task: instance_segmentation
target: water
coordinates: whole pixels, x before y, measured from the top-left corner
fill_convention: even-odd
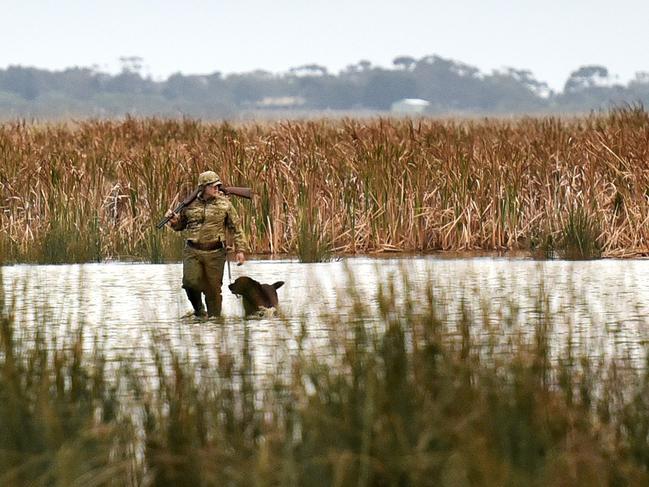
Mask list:
[[[29,331],[37,322],[45,320],[51,333],[62,332],[82,322],[88,336],[99,338],[109,356],[127,355],[145,361],[155,335],[175,347],[235,353],[244,337],[251,343],[258,363],[281,360],[278,350],[292,349],[301,326],[307,329],[310,346],[317,354],[327,355],[331,322],[322,316],[351,314],[353,302],[348,297],[356,291],[370,314],[377,314],[377,288],[393,279],[397,301],[404,301],[406,291],[417,303],[424,298],[427,286],[432,289],[450,323],[457,319],[464,303],[476,316],[473,335],[479,339],[496,338],[504,343],[508,337],[531,332],[539,314],[537,297],[542,287],[547,295],[553,321],[553,341],[558,349],[564,344],[569,333],[584,351],[596,357],[631,356],[641,363],[649,336],[649,260],[603,260],[574,262],[485,257],[475,258],[447,258],[426,256],[405,258],[350,258],[331,263],[304,264],[291,260],[250,260],[243,267],[232,266],[232,280],[243,274],[265,283],[286,281],[278,291],[281,317],[244,320],[241,302],[227,290],[228,276],[226,268],[223,290],[223,321],[183,319],[190,307],[181,286],[182,264],[159,265],[115,263],[51,266],[7,266],[1,270],[6,299],[15,315],[20,332]],[[403,283],[404,275],[410,284],[407,291]]]

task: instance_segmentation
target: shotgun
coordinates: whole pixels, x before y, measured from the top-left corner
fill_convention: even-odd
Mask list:
[[[164,227],[171,218],[173,214],[179,214],[182,210],[196,199],[203,189],[200,185],[197,189],[190,194],[174,209],[172,215],[166,216],[156,225],[157,229]],[[243,187],[230,187],[220,186],[218,189],[226,195],[232,195],[241,197],[251,199],[253,193],[251,188]]]

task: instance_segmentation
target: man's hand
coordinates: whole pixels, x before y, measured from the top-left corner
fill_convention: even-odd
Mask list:
[[[166,214],[165,216],[170,218],[168,222],[168,224],[172,225],[173,226],[179,223],[179,218],[180,218],[179,214],[172,212],[174,211],[169,210]]]
[[[235,257],[238,266],[242,265],[245,261],[245,257],[243,252],[240,251],[236,253]]]

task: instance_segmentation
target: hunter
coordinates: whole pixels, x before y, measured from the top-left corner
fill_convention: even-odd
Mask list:
[[[169,211],[169,226],[176,231],[185,230],[185,243],[183,251],[183,274],[182,285],[193,308],[195,316],[205,316],[201,294],[204,294],[208,317],[220,317],[222,302],[221,286],[226,258],[226,228],[233,232],[237,265],[245,263],[244,252],[248,252],[248,245],[238,216],[230,200],[220,190],[222,183],[218,175],[211,170],[199,174],[198,183],[202,190],[196,198],[178,214]]]

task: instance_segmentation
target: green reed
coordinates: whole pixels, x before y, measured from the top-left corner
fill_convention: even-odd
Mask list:
[[[299,209],[297,216],[298,220],[296,249],[299,260],[304,263],[321,262],[329,260],[331,256],[331,246],[327,235],[327,231],[319,217],[318,197],[313,195],[307,188],[301,188],[298,200]]]
[[[591,216],[581,207],[569,211],[566,222],[561,233],[559,243],[562,256],[571,259],[588,259],[599,258],[602,253],[602,248],[598,241],[602,232],[600,224],[596,216]]]

